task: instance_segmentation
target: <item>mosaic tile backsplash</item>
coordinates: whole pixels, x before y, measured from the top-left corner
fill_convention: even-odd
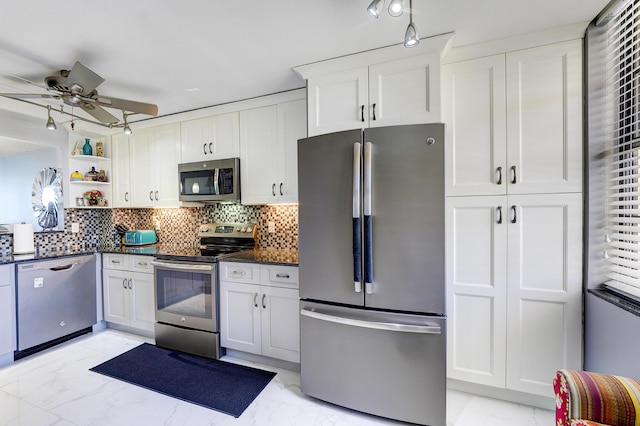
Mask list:
[[[120,238],[113,227],[118,224],[123,224],[130,229],[154,229],[155,223],[160,224],[157,232],[159,243],[192,246],[198,245],[197,234],[199,225],[204,223],[223,222],[254,223],[258,225],[256,248],[298,249],[298,205],[260,206],[228,205],[217,204],[193,208],[141,209],[65,209],[65,230],[54,232],[35,232],[35,246],[38,251],[54,251],[120,243]],[[11,234],[0,234],[0,252],[11,252],[13,239]],[[79,233],[71,233],[71,223],[80,223]],[[269,220],[275,223],[275,233],[267,233]]]

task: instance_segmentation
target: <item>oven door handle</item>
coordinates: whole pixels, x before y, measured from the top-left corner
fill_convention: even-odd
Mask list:
[[[175,262],[157,261],[155,260],[151,262],[152,265],[166,269],[180,270],[193,271],[212,271],[215,266],[214,264],[200,263],[179,263]]]

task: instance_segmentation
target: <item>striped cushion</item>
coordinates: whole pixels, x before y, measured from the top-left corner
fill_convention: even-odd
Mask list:
[[[601,424],[616,426],[640,426],[640,383],[636,380],[619,376],[572,370],[561,370],[556,373],[553,384],[556,397],[556,426],[586,425]]]

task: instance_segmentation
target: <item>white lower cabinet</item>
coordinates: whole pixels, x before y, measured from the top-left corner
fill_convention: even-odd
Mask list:
[[[289,266],[261,265],[257,264],[220,262],[220,305],[221,343],[223,347],[298,363],[300,362],[299,347],[299,299],[297,267]]]
[[[119,254],[103,254],[103,283],[104,317],[105,321],[147,331],[153,331],[155,319],[154,298],[154,282],[153,267],[151,263],[152,258],[147,256]]]
[[[11,354],[11,360],[14,351],[16,350],[15,327],[15,300],[13,291],[14,287],[14,264],[7,264],[5,265],[0,265],[0,356],[7,354]],[[0,366],[3,361],[0,357]]]
[[[553,398],[551,379],[556,370],[564,368],[581,369],[582,362],[582,194],[530,194],[532,195],[447,197],[447,304],[449,323],[447,368],[449,378]]]

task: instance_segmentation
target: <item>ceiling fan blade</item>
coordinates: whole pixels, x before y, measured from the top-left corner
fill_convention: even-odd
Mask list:
[[[94,89],[106,80],[97,74],[90,69],[80,63],[77,60],[66,79],[65,83],[73,93],[77,93],[87,95],[94,90]],[[81,86],[82,90],[77,92],[77,86]]]
[[[62,96],[51,94],[38,94],[16,93],[0,93],[0,96],[16,98],[45,98],[60,99],[61,97]]]
[[[103,123],[108,124],[114,124],[118,123],[119,119],[108,112],[102,108],[100,106],[88,103],[83,103],[80,107],[96,119]]]
[[[123,110],[121,111],[126,111],[144,114],[153,116],[157,116],[158,112],[158,107],[154,104],[145,103],[117,98],[107,97],[100,95],[97,98],[97,102],[103,106]]]

